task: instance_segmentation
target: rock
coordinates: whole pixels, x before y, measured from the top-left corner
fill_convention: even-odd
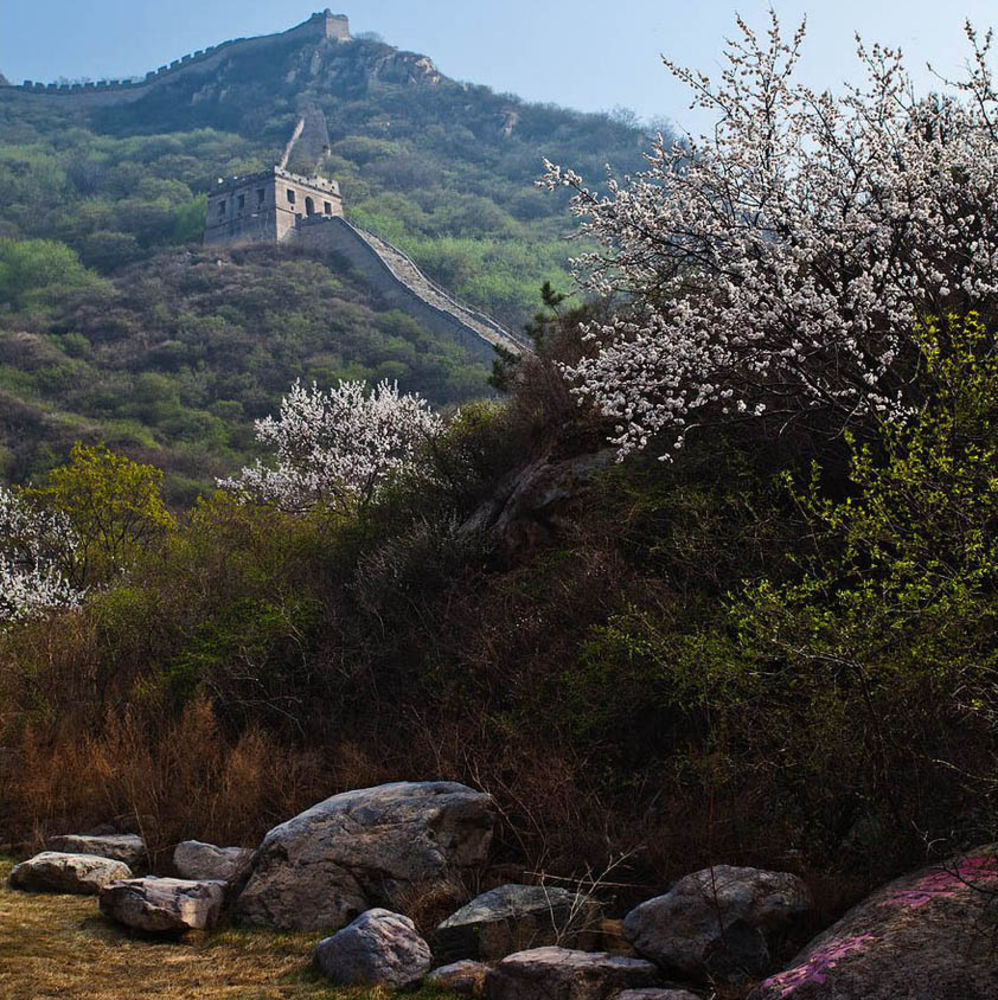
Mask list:
[[[426,983],[446,991],[463,996],[482,997],[485,993],[485,984],[489,966],[485,963],[469,960],[462,960],[431,971],[426,977]]]
[[[173,857],[174,866],[182,879],[205,880],[229,880],[237,878],[243,873],[247,873],[254,853],[251,848],[231,847],[221,847],[197,841],[184,841],[176,845]]]
[[[501,886],[476,897],[438,926],[433,939],[434,953],[442,962],[468,958],[495,961],[515,952],[557,943],[567,947],[575,947],[582,932],[592,929],[600,919],[601,907],[596,900],[559,888],[510,884]]]
[[[633,959],[601,953],[584,952],[555,947],[546,947],[516,953],[505,958],[489,971],[486,982],[488,1000],[607,1000],[624,989],[654,986],[660,981],[660,972],[653,963],[640,959]]]
[[[682,989],[650,988],[646,989],[640,989],[626,990],[615,995],[611,1000],[700,1000],[699,996]]]
[[[92,855],[43,852],[15,866],[10,875],[11,887],[34,892],[51,892],[87,895],[96,895],[102,887],[116,880],[132,878],[131,869],[121,861]]]
[[[373,906],[403,908],[405,895],[416,887],[444,889],[461,869],[485,861],[495,819],[490,796],[454,782],[401,782],[335,795],[267,833],[259,849],[250,880],[236,902],[236,914],[242,922],[286,929],[337,929]]]
[[[139,930],[151,932],[181,932],[193,929],[202,930],[212,928],[218,922],[224,901],[225,883],[218,881],[201,881],[148,877],[115,882],[100,890],[99,904],[101,912],[113,920]]]
[[[47,845],[50,850],[71,853],[87,854],[119,860],[134,868],[140,866],[145,862],[147,855],[146,844],[140,836],[132,834],[95,835],[73,834],[50,838]]]
[[[377,907],[363,913],[345,928],[319,942],[315,954],[316,963],[322,972],[336,984],[350,986],[379,984],[392,988],[402,988],[418,982],[431,966],[431,954],[429,946],[417,932],[410,918]]]
[[[789,932],[799,928],[811,909],[810,895],[802,880],[791,874],[720,865],[683,877],[666,894],[640,904],[624,918],[624,933],[640,954],[654,961],[665,970],[691,980],[705,982],[712,978],[732,983],[761,976],[771,969],[773,951],[781,946]]]
[[[510,560],[554,539],[567,527],[571,527],[580,500],[590,488],[595,474],[613,462],[615,455],[612,449],[603,449],[595,453],[557,461],[543,457],[505,477],[490,496],[460,528],[462,535],[488,534],[497,550]]]
[[[985,846],[941,866],[927,868],[889,883],[848,912],[843,918],[808,944],[793,960],[788,969],[765,980],[751,995],[751,1000],[897,1000],[992,1000],[998,996],[998,965],[994,958],[993,902],[998,891],[998,871],[993,848]]]

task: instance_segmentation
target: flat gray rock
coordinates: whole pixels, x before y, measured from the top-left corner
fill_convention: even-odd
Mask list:
[[[132,834],[120,834],[93,836],[82,834],[70,834],[50,838],[47,845],[50,850],[68,853],[88,854],[122,861],[132,867],[140,867],[147,859],[147,850],[145,842],[140,836]]]
[[[488,964],[470,960],[461,960],[432,970],[425,978],[426,984],[463,996],[484,997],[486,979],[489,969]]]
[[[236,915],[242,922],[291,930],[338,929],[371,907],[402,908],[406,894],[416,885],[425,890],[449,890],[462,869],[481,864],[486,858],[495,820],[491,797],[455,782],[401,782],[335,795],[270,831],[259,847],[250,880],[236,902]]]
[[[789,934],[801,933],[812,905],[810,895],[804,883],[794,874],[720,865],[681,878],[666,894],[641,903],[624,918],[623,933],[639,953],[679,978],[702,982],[714,981],[737,982],[760,977],[773,969],[773,959]]]
[[[701,1000],[697,995],[682,989],[653,988],[639,989],[626,990],[615,995],[611,1000]]]
[[[110,919],[136,929],[156,933],[176,933],[194,929],[203,930],[214,927],[222,912],[226,883],[218,881],[200,881],[147,877],[115,882],[101,889],[99,903],[101,912]]]
[[[489,1000],[608,1000],[623,989],[656,986],[660,981],[660,972],[653,963],[640,959],[632,959],[601,952],[593,953],[554,947],[546,947],[516,953],[505,958],[489,971],[486,983],[486,994]]]
[[[221,847],[197,841],[182,841],[175,847],[173,858],[173,863],[180,878],[194,880],[230,880],[248,872],[254,851],[250,848],[232,847]]]
[[[412,921],[405,916],[376,908],[367,911],[337,933],[320,941],[315,952],[316,963],[324,975],[336,984],[347,986],[381,985],[396,989],[412,985],[421,980],[431,965],[430,947],[419,935]]]
[[[103,887],[116,880],[132,878],[132,871],[125,863],[104,857],[82,854],[71,854],[55,852],[43,852],[15,866],[10,875],[11,887],[32,892],[50,892],[86,895],[96,895]]]
[[[804,948],[786,970],[768,978],[751,994],[750,1000],[992,1000],[998,996],[998,964],[995,960],[994,901],[998,892],[998,868],[993,847],[987,846],[943,864],[894,880],[867,898]]]
[[[439,925],[433,937],[433,952],[440,961],[449,962],[465,959],[495,961],[515,952],[554,944],[575,948],[581,934],[594,928],[602,916],[600,904],[591,898],[561,888],[508,884],[488,891],[476,897]]]

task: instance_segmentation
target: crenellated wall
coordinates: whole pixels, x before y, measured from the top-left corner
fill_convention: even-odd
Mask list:
[[[19,86],[9,84],[3,89],[28,96],[56,96],[85,103],[92,106],[131,102],[143,96],[154,84],[213,69],[228,57],[265,48],[275,43],[294,40],[309,41],[334,40],[340,42],[350,41],[349,22],[345,15],[333,14],[328,9],[314,14],[306,21],[284,32],[250,38],[237,38],[184,56],[146,74],[142,80],[103,80],[93,83],[71,84],[42,83],[26,80]]]

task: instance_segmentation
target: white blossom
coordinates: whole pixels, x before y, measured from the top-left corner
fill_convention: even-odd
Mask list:
[[[581,402],[590,402],[620,425],[613,438],[621,458],[661,432],[680,445],[688,430],[721,411],[795,420],[818,410],[837,413],[842,423],[872,414],[903,420],[913,404],[912,376],[919,319],[975,309],[993,317],[998,299],[998,103],[987,59],[992,41],[965,26],[973,57],[966,80],[948,85],[957,92],[916,99],[898,51],[856,42],[867,80],[838,98],[814,92],[793,80],[805,26],[785,42],[774,13],[764,40],[739,18],[740,39],[730,43],[719,82],[667,62],[667,67],[693,89],[695,103],[721,116],[713,136],[670,145],[660,136],[647,155],[648,169],[596,193],[573,171],[547,162],[542,186],[572,188],[572,211],[582,219],[581,232],[603,248],[574,260],[577,278],[594,294],[623,293],[630,307],[609,323],[586,331],[600,349],[566,371]]]
[[[323,391],[313,382],[310,389],[297,380],[282,401],[278,418],[268,417],[255,423],[257,441],[276,448],[276,462],[270,466],[260,462],[243,469],[239,478],[219,480],[219,485],[255,502],[271,503],[287,511],[300,512],[321,503],[338,507],[371,498],[390,473],[414,465],[419,448],[439,433],[443,423],[424,399],[414,394],[399,394],[397,384],[383,380],[370,393],[363,381],[341,381],[338,387]]]
[[[0,627],[55,609],[78,606],[84,592],[73,586],[63,574],[62,567],[70,562],[77,543],[67,518],[37,508],[9,489],[0,484]]]

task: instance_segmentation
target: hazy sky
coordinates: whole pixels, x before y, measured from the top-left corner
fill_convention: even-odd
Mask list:
[[[354,32],[376,31],[389,43],[430,55],[445,74],[537,100],[593,111],[628,106],[645,118],[667,117],[682,128],[700,129],[706,123],[689,112],[686,92],[662,69],[660,53],[710,74],[716,72],[725,37],[733,32],[736,9],[760,29],[765,27],[767,3],[755,0],[735,4],[721,0],[615,0],[560,3],[523,0],[482,3],[470,0],[344,0],[333,10],[349,15]],[[138,75],[201,47],[229,39],[282,30],[306,19],[322,0],[113,0],[0,0],[0,69],[11,81],[88,77],[96,79]],[[776,9],[789,32],[806,10],[809,28],[801,76],[815,87],[837,89],[844,79],[856,77],[853,36],[857,29],[866,39],[901,45],[924,87],[932,80],[923,69],[926,60],[950,75],[958,72],[966,57],[961,25],[968,16],[982,29],[998,19],[998,7],[979,0],[959,0],[951,13],[937,0],[815,0],[810,3],[775,3]]]

